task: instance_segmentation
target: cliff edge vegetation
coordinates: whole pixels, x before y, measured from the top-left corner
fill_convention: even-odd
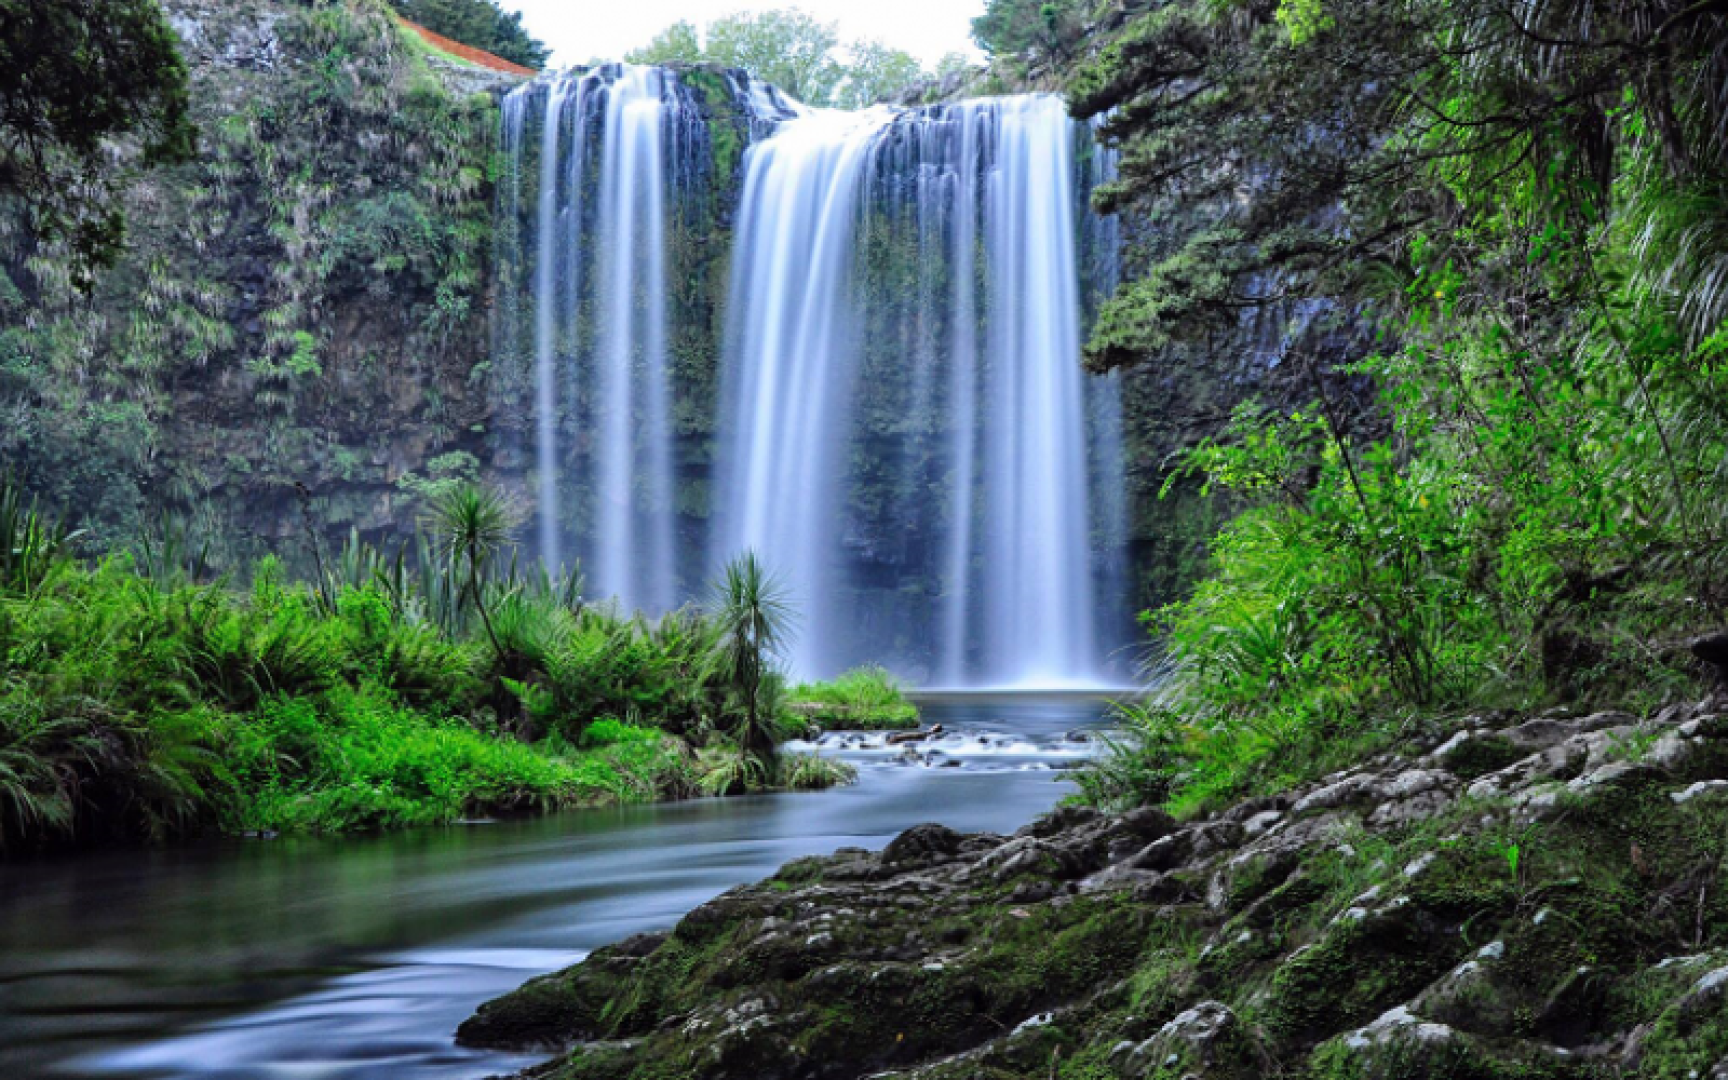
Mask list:
[[[1181,455],[1173,475],[1223,499],[1234,516],[1209,542],[1204,580],[1185,598],[1146,616],[1159,647],[1156,695],[1129,713],[1124,753],[1093,776],[1087,792],[1102,803],[1165,802],[1190,810],[1307,781],[1469,711],[1615,705],[1643,712],[1707,683],[1728,613],[1728,368],[1724,367],[1722,267],[1728,265],[1725,16],[1716,6],[1660,3],[1508,5],[1271,0],[1138,6],[1073,71],[1072,104],[1121,145],[1121,179],[1098,195],[1100,206],[1169,225],[1141,238],[1138,272],[1103,310],[1088,357],[1100,369],[1190,354],[1247,318],[1277,326],[1297,401],[1245,401],[1227,428]]]

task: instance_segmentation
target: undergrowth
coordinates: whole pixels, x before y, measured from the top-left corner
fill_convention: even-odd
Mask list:
[[[272,558],[255,565],[245,590],[228,579],[200,580],[201,561],[178,545],[160,545],[87,563],[74,555],[77,539],[0,483],[0,765],[0,852],[69,843],[130,842],[218,832],[339,832],[438,824],[478,815],[539,813],[562,808],[847,782],[853,774],[841,762],[743,750],[739,701],[727,674],[716,617],[692,608],[656,620],[582,602],[580,580],[521,574],[501,560],[439,562],[424,543],[419,568],[352,542],[319,586],[290,580]],[[766,681],[777,703],[781,676],[770,672]]]

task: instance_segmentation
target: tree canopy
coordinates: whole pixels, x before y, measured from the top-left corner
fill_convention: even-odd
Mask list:
[[[702,62],[704,55],[696,25],[681,19],[656,35],[647,46],[627,54],[625,59],[628,63],[646,65],[662,65]]]
[[[706,28],[706,43],[694,24],[681,20],[666,28],[643,47],[625,55],[626,62],[641,64],[711,63],[743,69],[772,84],[800,102],[817,107],[861,108],[896,97],[930,76],[912,55],[877,41],[862,40],[842,47],[835,24],[825,23],[797,8],[756,12],[741,12],[719,18]],[[954,54],[944,58],[933,75],[943,76],[967,67],[966,57]]]
[[[905,51],[892,48],[881,42],[865,40],[855,43],[850,47],[851,61],[844,81],[835,97],[835,104],[843,108],[863,108],[887,100],[922,79],[925,74],[917,59]]]
[[[196,133],[190,119],[187,73],[172,32],[155,0],[0,0],[0,201],[18,201],[38,238],[66,241],[73,254],[76,276],[85,281],[93,270],[111,263],[123,245],[125,221],[116,196],[125,176],[109,161],[107,149],[113,140],[130,139],[138,148],[137,160],[146,165],[187,161],[195,153]]]
[[[846,73],[834,54],[840,42],[835,24],[823,22],[796,8],[761,12],[742,12],[719,18],[708,26],[706,60],[723,65],[742,68],[773,84],[797,100],[816,105],[828,105]]]
[[[1409,275],[1409,244],[1416,236],[1445,230],[1451,240],[1427,251],[1439,259],[1485,250],[1466,227],[1489,216],[1520,230],[1535,228],[1587,244],[1616,212],[1637,216],[1652,197],[1687,210],[1688,227],[1650,232],[1650,272],[1700,284],[1688,302],[1701,332],[1728,312],[1728,246],[1705,241],[1728,234],[1720,187],[1727,179],[1722,131],[1728,115],[1728,13],[1718,4],[1666,0],[1568,1],[1531,7],[1484,0],[1238,0],[1229,4],[1166,1],[1132,19],[1072,80],[1070,97],[1080,117],[1108,116],[1104,129],[1123,149],[1120,180],[1099,194],[1103,209],[1155,204],[1181,212],[1142,276],[1106,308],[1090,352],[1094,364],[1112,367],[1171,345],[1215,335],[1248,309],[1327,296],[1381,296],[1390,280]]]
[[[1087,7],[1079,0],[987,0],[985,13],[972,21],[973,36],[978,45],[993,56],[1023,56],[1064,57],[1087,32]]]
[[[439,34],[522,66],[539,69],[545,66],[550,56],[550,49],[523,28],[520,12],[504,12],[494,0],[391,0],[403,16]]]

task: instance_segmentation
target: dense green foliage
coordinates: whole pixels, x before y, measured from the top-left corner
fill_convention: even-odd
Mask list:
[[[1728,263],[1728,145],[1723,141],[1726,15],[1713,5],[1575,2],[1529,7],[1467,2],[1162,3],[1134,19],[1076,75],[1076,107],[1086,115],[1114,108],[1105,128],[1123,144],[1122,178],[1100,201],[1171,223],[1137,253],[1144,270],[1105,310],[1090,351],[1103,367],[1195,349],[1251,311],[1278,326],[1311,405],[1291,414],[1245,405],[1228,432],[1186,455],[1185,466],[1240,512],[1212,543],[1209,577],[1189,597],[1150,617],[1166,648],[1153,702],[1130,711],[1125,751],[1090,777],[1090,795],[1105,802],[1174,798],[1188,808],[1307,777],[1410,732],[1417,718],[1513,704],[1655,700],[1686,689],[1699,672],[1686,647],[1688,636],[1723,626],[1728,576],[1728,393],[1720,268]],[[1342,396],[1366,385],[1379,395],[1370,416],[1351,416]]]
[[[415,563],[388,558],[355,539],[329,562],[316,585],[292,584],[272,559],[254,566],[249,590],[198,579],[200,558],[178,543],[158,541],[90,566],[73,557],[75,537],[25,504],[15,485],[0,485],[0,795],[0,847],[169,837],[202,831],[363,829],[446,822],[472,815],[755,789],[769,784],[817,788],[847,779],[846,767],[820,758],[780,758],[774,744],[787,718],[757,686],[756,713],[738,694],[738,654],[722,621],[684,610],[654,622],[582,603],[580,580],[520,575],[500,557],[508,532],[444,527],[441,545],[423,541]],[[451,507],[491,507],[495,496],[472,491],[449,496]]]
[[[194,525],[218,565],[235,570],[268,552],[267,539],[300,524],[295,482],[312,490],[310,510],[334,536],[357,524],[374,536],[411,531],[424,485],[480,444],[485,432],[485,306],[478,301],[491,244],[491,168],[498,113],[490,98],[451,90],[414,36],[397,26],[381,0],[344,0],[320,5],[239,3],[175,10],[196,25],[201,59],[192,72],[191,118],[199,127],[201,151],[195,163],[155,169],[120,201],[93,197],[89,206],[123,208],[129,223],[128,251],[86,297],[76,288],[79,260],[69,241],[30,235],[0,220],[0,341],[0,460],[49,506],[66,506],[103,545],[123,545],[162,512]],[[300,551],[284,552],[298,571]]]
[[[405,17],[441,35],[525,67],[538,70],[545,67],[551,51],[523,27],[521,12],[505,12],[495,0],[391,0],[392,5]]]
[[[7,652],[0,688],[0,837],[8,849],[69,840],[93,842],[257,829],[334,831],[453,821],[462,816],[675,795],[692,791],[696,777],[678,743],[647,727],[614,732],[610,745],[579,753],[560,739],[529,746],[502,737],[482,713],[458,716],[481,684],[475,653],[411,623],[387,621],[387,600],[372,590],[345,595],[339,616],[324,615],[311,591],[286,585],[272,564],[261,565],[248,595],[184,580],[143,577],[122,557],[92,569],[58,561],[31,590],[0,595],[0,643]]]
[[[193,155],[197,135],[190,121],[187,75],[171,30],[156,0],[0,0],[0,212],[10,203],[22,203],[28,228],[40,239],[65,244],[76,282],[87,288],[93,270],[110,265],[119,253],[125,237],[125,215],[115,202],[128,175],[111,167],[107,150],[109,140],[129,138],[138,164],[148,166],[187,161]],[[0,311],[10,287],[8,259],[0,261]]]

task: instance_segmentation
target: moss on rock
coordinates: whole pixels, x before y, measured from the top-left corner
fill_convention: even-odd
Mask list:
[[[548,1075],[646,1080],[848,1080],[881,1074],[912,1080],[1247,1080],[1250,1076],[1325,1080],[1595,1080],[1618,1076],[1706,1078],[1728,1054],[1728,912],[1721,867],[1728,864],[1728,800],[1674,797],[1723,767],[1711,725],[1662,723],[1651,732],[1627,718],[1565,751],[1575,782],[1553,799],[1529,800],[1553,781],[1531,761],[1573,735],[1558,729],[1508,765],[1509,785],[1409,821],[1377,815],[1376,792],[1403,792],[1426,765],[1391,757],[1289,794],[1289,806],[1315,795],[1329,810],[1272,819],[1255,802],[1188,824],[1148,811],[1116,817],[1071,807],[1003,839],[921,825],[877,855],[855,849],[792,863],[763,885],[734,890],[697,910],[637,959],[601,954],[490,1007],[495,1030],[540,1032],[549,1020],[568,1039],[598,1039],[550,1068]],[[1626,762],[1603,749],[1636,742],[1665,763],[1589,783],[1599,769]],[[1670,735],[1697,743],[1674,751]]]

